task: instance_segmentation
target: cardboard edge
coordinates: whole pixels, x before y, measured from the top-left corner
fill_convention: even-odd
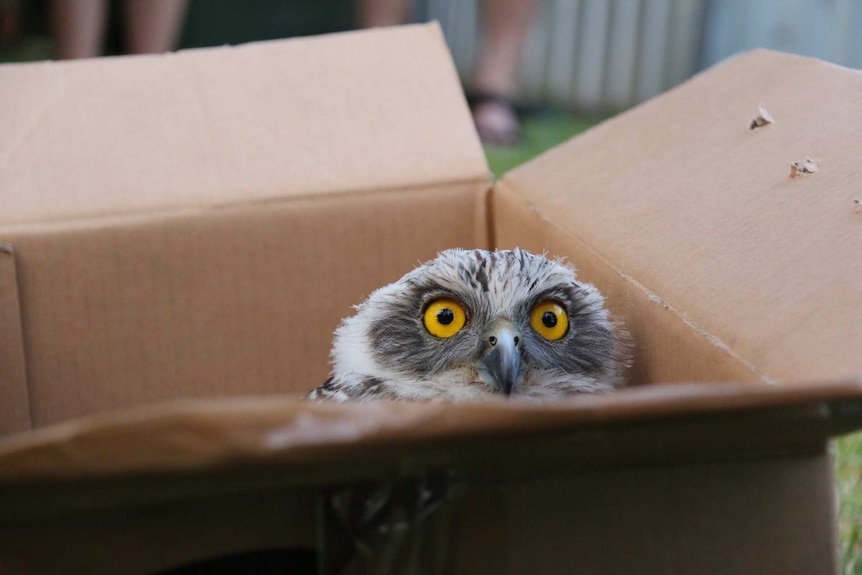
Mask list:
[[[810,443],[862,428],[862,378],[851,380],[780,386],[689,384],[633,387],[610,395],[587,396],[551,405],[518,402],[490,401],[456,405],[385,402],[357,404],[302,401],[295,396],[215,400],[180,400],[134,409],[94,415],[12,435],[0,441],[0,483],[67,478],[93,478],[140,473],[197,472],[239,464],[252,466],[270,463],[338,463],[350,452],[355,463],[357,448],[367,460],[413,446],[447,444],[452,441],[493,442],[502,438],[559,437],[578,435],[594,438],[641,428],[693,426],[700,430],[727,420],[772,421],[787,434],[749,439],[749,447],[758,442]],[[319,451],[322,444],[331,446],[333,459]],[[174,444],[176,437],[199,439]],[[120,444],[137,446],[118,452]]]
[[[477,194],[477,214],[481,215],[482,220],[476,222],[476,239],[477,245],[486,246],[488,250],[493,250],[497,249],[496,238],[494,232],[495,228],[493,206],[493,194],[496,183],[493,178],[489,178],[486,188]]]
[[[474,185],[483,187],[482,193],[486,193],[485,186],[490,187],[490,181],[485,177],[477,176],[473,178],[453,180],[437,180],[415,185],[384,187],[373,187],[351,190],[343,190],[324,192],[312,192],[281,197],[248,201],[234,201],[210,205],[180,205],[150,210],[138,210],[121,213],[109,213],[84,217],[60,218],[45,220],[16,222],[3,225],[0,232],[7,235],[37,231],[41,232],[63,229],[84,229],[117,225],[202,213],[261,207],[278,207],[287,204],[321,198],[359,197],[380,194],[407,194],[426,192],[430,189],[434,189]]]
[[[862,70],[844,67],[815,57],[798,55],[765,48],[756,48],[735,53],[705,69],[699,71],[678,84],[637,104],[610,116],[565,141],[558,144],[544,151],[525,162],[510,169],[501,176],[499,180],[512,182],[525,167],[541,162],[545,156],[550,154],[575,139],[581,138],[604,125],[624,121],[643,107],[651,105],[653,101],[667,96],[676,92],[702,76],[712,72],[716,69],[730,65],[747,58],[758,58],[766,55],[805,60],[812,64],[831,66],[847,71],[862,74]]]
[[[671,305],[656,292],[625,271],[610,258],[595,247],[578,236],[576,232],[563,226],[536,204],[525,191],[505,176],[495,184],[494,195],[507,192],[514,195],[524,203],[525,207],[551,226],[559,233],[575,243],[583,250],[589,252],[595,260],[627,282],[645,298],[659,304],[689,330],[693,336],[704,341],[721,353],[730,358],[761,383],[773,385],[777,383],[755,365],[741,356],[729,345],[696,321]]]
[[[522,479],[568,471],[590,473],[611,469],[625,470],[676,467],[706,462],[721,463],[766,460],[821,452],[829,445],[823,432],[825,412],[819,403],[803,407],[748,411],[705,418],[673,418],[640,425],[617,425],[606,429],[593,427],[542,434],[527,433],[502,436],[497,438],[471,437],[469,446],[445,441],[395,442],[380,449],[369,449],[364,444],[332,446],[337,449],[326,457],[300,448],[295,457],[235,458],[182,469],[149,464],[145,469],[128,469],[121,472],[78,475],[59,474],[32,476],[2,482],[0,493],[0,524],[108,507],[148,505],[240,493],[280,490],[310,489],[379,480],[415,478],[433,470],[454,469],[459,477],[480,480]],[[819,429],[817,436],[799,430],[812,427]]]
[[[0,243],[0,365],[5,376],[0,383],[0,389],[4,390],[2,394],[3,402],[0,406],[0,434],[30,430],[33,426],[32,412],[27,374],[21,305],[15,249],[11,243]]]
[[[392,185],[385,182],[372,182],[361,187],[329,182],[287,195],[246,200],[243,194],[237,194],[237,198],[213,203],[196,202],[191,204],[175,203],[132,209],[119,208],[109,211],[62,215],[47,219],[32,217],[17,220],[3,221],[0,217],[0,233],[7,230],[15,232],[33,228],[41,229],[55,225],[87,225],[87,222],[114,221],[130,218],[135,219],[145,215],[159,216],[166,213],[179,213],[196,210],[229,209],[237,205],[270,204],[297,199],[321,196],[340,196],[346,194],[359,194],[389,190],[403,191],[484,181],[489,180],[490,168],[477,131],[470,123],[469,137],[458,140],[470,157],[468,165],[457,174],[447,175],[445,166],[424,178]],[[381,34],[380,30],[367,29],[343,31],[319,35],[244,43],[234,46],[191,48],[163,54],[123,55],[103,59],[106,64],[122,66],[124,60],[132,59],[137,60],[147,59],[160,60],[182,58],[187,55],[205,52],[219,53],[250,48],[264,50],[274,43],[316,43],[324,39]],[[423,35],[437,45],[435,49],[451,80],[451,87],[457,87],[457,93],[453,92],[448,96],[453,104],[457,101],[461,108],[463,119],[470,120],[469,106],[455,64],[447,45],[443,31],[437,21],[391,27],[385,34],[398,34],[404,31]],[[58,69],[61,74],[65,66],[90,65],[86,60],[64,62]],[[59,64],[49,60],[44,65],[52,69]],[[458,124],[456,119],[452,118],[453,126]],[[32,63],[19,64],[32,67]]]

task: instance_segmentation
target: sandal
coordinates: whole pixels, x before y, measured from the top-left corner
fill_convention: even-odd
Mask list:
[[[494,93],[478,91],[469,91],[466,95],[478,134],[484,144],[507,147],[515,147],[521,144],[523,139],[523,133],[521,125],[522,109],[509,97]]]

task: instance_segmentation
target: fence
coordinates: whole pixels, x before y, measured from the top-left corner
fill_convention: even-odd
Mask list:
[[[816,56],[845,66],[862,67],[862,0],[544,0],[526,45],[521,72],[521,97],[527,101],[590,112],[623,109],[663,92],[700,70],[742,50],[763,47]],[[426,0],[419,7],[421,17],[440,21],[452,49],[459,71],[464,75],[468,74],[476,55],[477,39],[481,33],[478,0]]]

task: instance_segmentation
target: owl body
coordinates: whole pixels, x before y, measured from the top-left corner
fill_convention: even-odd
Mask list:
[[[397,281],[375,291],[336,330],[332,351],[333,373],[328,381],[308,394],[309,399],[354,400],[382,399],[462,401],[497,396],[520,398],[547,399],[574,394],[610,391],[621,383],[627,355],[616,324],[611,320],[602,296],[592,285],[577,281],[573,267],[521,250],[497,251],[452,249],[440,253],[435,259],[413,270]]]

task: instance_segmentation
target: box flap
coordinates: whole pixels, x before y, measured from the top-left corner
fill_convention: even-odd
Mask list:
[[[440,250],[455,245],[481,245],[487,229],[484,206],[489,186],[485,182],[426,186],[421,193],[402,190],[316,196],[288,201],[113,221],[99,220],[45,233],[25,232],[14,238],[24,325],[30,408],[33,427],[94,413],[174,399],[307,392],[327,380],[333,331],[371,291],[396,279]],[[5,418],[5,404],[0,402],[0,419]]]
[[[21,316],[21,303],[19,298],[17,272],[14,250],[11,245],[0,243],[0,375],[0,396],[4,405],[0,409],[0,435],[31,428],[29,400],[26,373],[26,365]]]
[[[453,65],[438,25],[432,24],[191,51],[172,54],[0,66],[0,226],[268,200],[298,195],[370,189],[401,188],[433,183],[488,179],[488,168]]]
[[[789,449],[809,449],[831,436],[862,425],[862,379],[827,384],[775,387],[740,385],[717,386],[702,384],[637,387],[612,395],[584,397],[551,405],[496,401],[468,404],[371,403],[367,404],[308,403],[289,398],[184,401],[84,418],[8,437],[0,445],[0,507],[14,514],[45,511],[18,505],[24,493],[39,494],[40,507],[64,507],[160,497],[157,490],[141,488],[140,481],[162,476],[167,483],[163,495],[172,497],[253,488],[275,481],[281,488],[342,483],[364,479],[405,476],[430,468],[451,467],[483,474],[527,473],[546,465],[599,466],[724,458],[756,457]],[[60,481],[76,492],[74,497],[57,488]],[[43,485],[55,500],[49,502],[38,486]],[[117,481],[118,494],[105,481]],[[125,481],[138,481],[132,489]]]
[[[763,381],[826,380],[862,372],[862,216],[853,199],[862,199],[857,143],[862,127],[862,73],[811,59],[757,50],[715,67],[652,101],[608,121],[506,175],[502,184],[519,195],[553,227],[585,244],[621,276],[628,279],[694,335],[722,349]],[[814,173],[789,178],[790,164],[811,157],[820,168]],[[752,130],[752,119],[762,102],[775,122]],[[702,377],[694,366],[686,375],[689,380]]]
[[[30,416],[34,427],[93,413],[173,399],[308,391],[326,380],[333,330],[371,291],[394,280],[443,248],[487,246],[486,200],[490,186],[489,172],[454,66],[439,28],[431,24],[160,55],[0,66],[0,242],[14,245],[21,315],[6,326],[23,326]],[[13,405],[0,401],[0,419],[11,422]],[[19,371],[1,369],[0,381],[18,377]]]

